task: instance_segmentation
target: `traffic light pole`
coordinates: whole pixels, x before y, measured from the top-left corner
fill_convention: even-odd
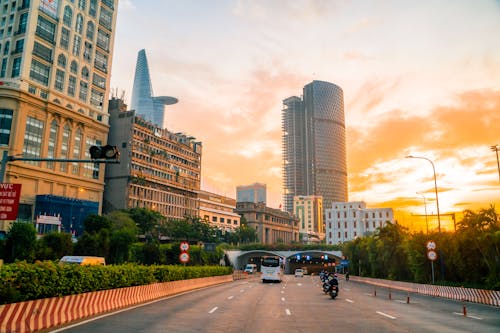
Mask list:
[[[91,160],[85,159],[67,159],[45,158],[26,158],[22,157],[8,156],[8,152],[4,149],[1,164],[0,179],[0,183],[3,183],[7,162],[16,161],[40,161],[61,162],[65,162],[88,163],[96,163],[101,164],[99,163],[114,164],[118,164],[121,162],[117,159],[89,159]]]

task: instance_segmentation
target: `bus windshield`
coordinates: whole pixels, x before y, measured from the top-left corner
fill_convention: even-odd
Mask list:
[[[264,257],[262,261],[262,266],[269,267],[278,267],[280,263],[278,257]]]

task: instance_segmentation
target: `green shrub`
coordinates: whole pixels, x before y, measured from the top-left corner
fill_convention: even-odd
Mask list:
[[[43,298],[56,297],[95,291],[113,289],[162,282],[213,276],[227,275],[232,273],[232,267],[210,266],[190,266],[160,265],[145,266],[134,264],[99,266],[60,265],[51,261],[31,263],[19,262],[4,265],[0,267],[0,304],[10,303]]]

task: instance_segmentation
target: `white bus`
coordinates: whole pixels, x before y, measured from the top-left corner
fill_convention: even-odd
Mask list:
[[[272,281],[273,282],[281,282],[283,274],[282,264],[279,256],[264,256],[261,260],[261,274],[262,282]]]

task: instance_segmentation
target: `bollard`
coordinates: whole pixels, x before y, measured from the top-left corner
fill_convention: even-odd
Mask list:
[[[374,297],[376,297],[377,296],[376,291],[376,287],[374,287]]]
[[[409,304],[410,302],[410,295],[408,291],[407,296],[407,302],[405,303]]]
[[[463,315],[466,316],[467,316],[467,312],[465,300],[463,300]]]
[[[388,293],[389,300],[392,300],[391,290],[389,287],[389,295]]]

